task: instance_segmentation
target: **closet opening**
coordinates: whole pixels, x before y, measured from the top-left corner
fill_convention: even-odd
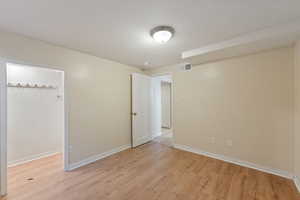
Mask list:
[[[9,194],[13,190],[14,185],[23,183],[25,188],[27,183],[32,182],[36,179],[51,179],[51,177],[44,177],[46,170],[55,170],[60,171],[67,170],[67,146],[65,105],[65,101],[64,72],[48,68],[31,66],[11,63],[6,63],[6,144],[6,156],[6,177],[1,173],[2,186],[6,185],[6,191],[1,191]],[[1,164],[4,162],[2,158]]]

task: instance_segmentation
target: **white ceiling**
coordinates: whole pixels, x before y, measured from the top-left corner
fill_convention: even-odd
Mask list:
[[[182,52],[222,41],[267,27],[281,24],[300,17],[300,0],[187,0],[134,0],[128,1],[120,0],[1,0],[0,29],[25,35],[34,38],[69,48],[78,50],[129,65],[146,68],[170,65],[182,62],[181,57]],[[162,45],[155,43],[149,35],[149,30],[158,25],[171,25],[176,29],[175,37],[166,44]],[[151,66],[143,66],[145,61],[149,61]]]

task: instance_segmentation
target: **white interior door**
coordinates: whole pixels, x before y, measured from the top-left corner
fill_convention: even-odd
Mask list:
[[[132,76],[132,132],[132,146],[135,147],[145,143],[152,139],[151,132],[150,114],[151,110],[151,77],[142,74],[134,73]]]

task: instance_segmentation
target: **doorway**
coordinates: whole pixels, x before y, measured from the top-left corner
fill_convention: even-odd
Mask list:
[[[164,129],[169,129],[173,128],[171,126],[171,89],[172,86],[170,85],[173,83],[166,81],[161,81],[161,114],[162,118],[161,122],[163,130]]]
[[[35,175],[30,167],[35,163],[41,163],[48,158],[47,165],[50,166],[52,161],[61,166],[61,170],[68,170],[67,137],[67,128],[66,123],[65,100],[64,71],[47,68],[6,62],[2,64],[5,66],[5,77],[1,76],[6,80],[1,82],[2,86],[1,99],[1,123],[2,127],[1,134],[1,169],[1,194],[3,195],[13,190],[12,184],[15,180],[19,179],[20,171],[25,172],[22,174],[24,181],[34,181]]]
[[[172,130],[173,126],[172,120],[172,76],[168,74],[161,76],[156,76],[152,77],[144,74],[133,73],[131,77],[132,83],[132,113],[131,111],[132,118],[132,147],[136,147],[140,145],[144,144],[152,140],[168,146],[173,146],[173,134]]]
[[[159,126],[160,130],[159,134],[155,137],[155,141],[156,141],[169,146],[173,146],[172,115],[172,76],[170,75],[163,75],[161,76],[157,76],[153,78],[154,84],[155,95],[153,95],[154,100],[152,101],[156,102],[153,109],[156,114],[156,122]]]

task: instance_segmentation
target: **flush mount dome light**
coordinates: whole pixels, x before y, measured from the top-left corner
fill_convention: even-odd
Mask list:
[[[160,26],[153,28],[150,32],[150,34],[155,41],[159,43],[165,43],[171,39],[174,34],[175,31],[174,28],[173,28],[169,26]]]

